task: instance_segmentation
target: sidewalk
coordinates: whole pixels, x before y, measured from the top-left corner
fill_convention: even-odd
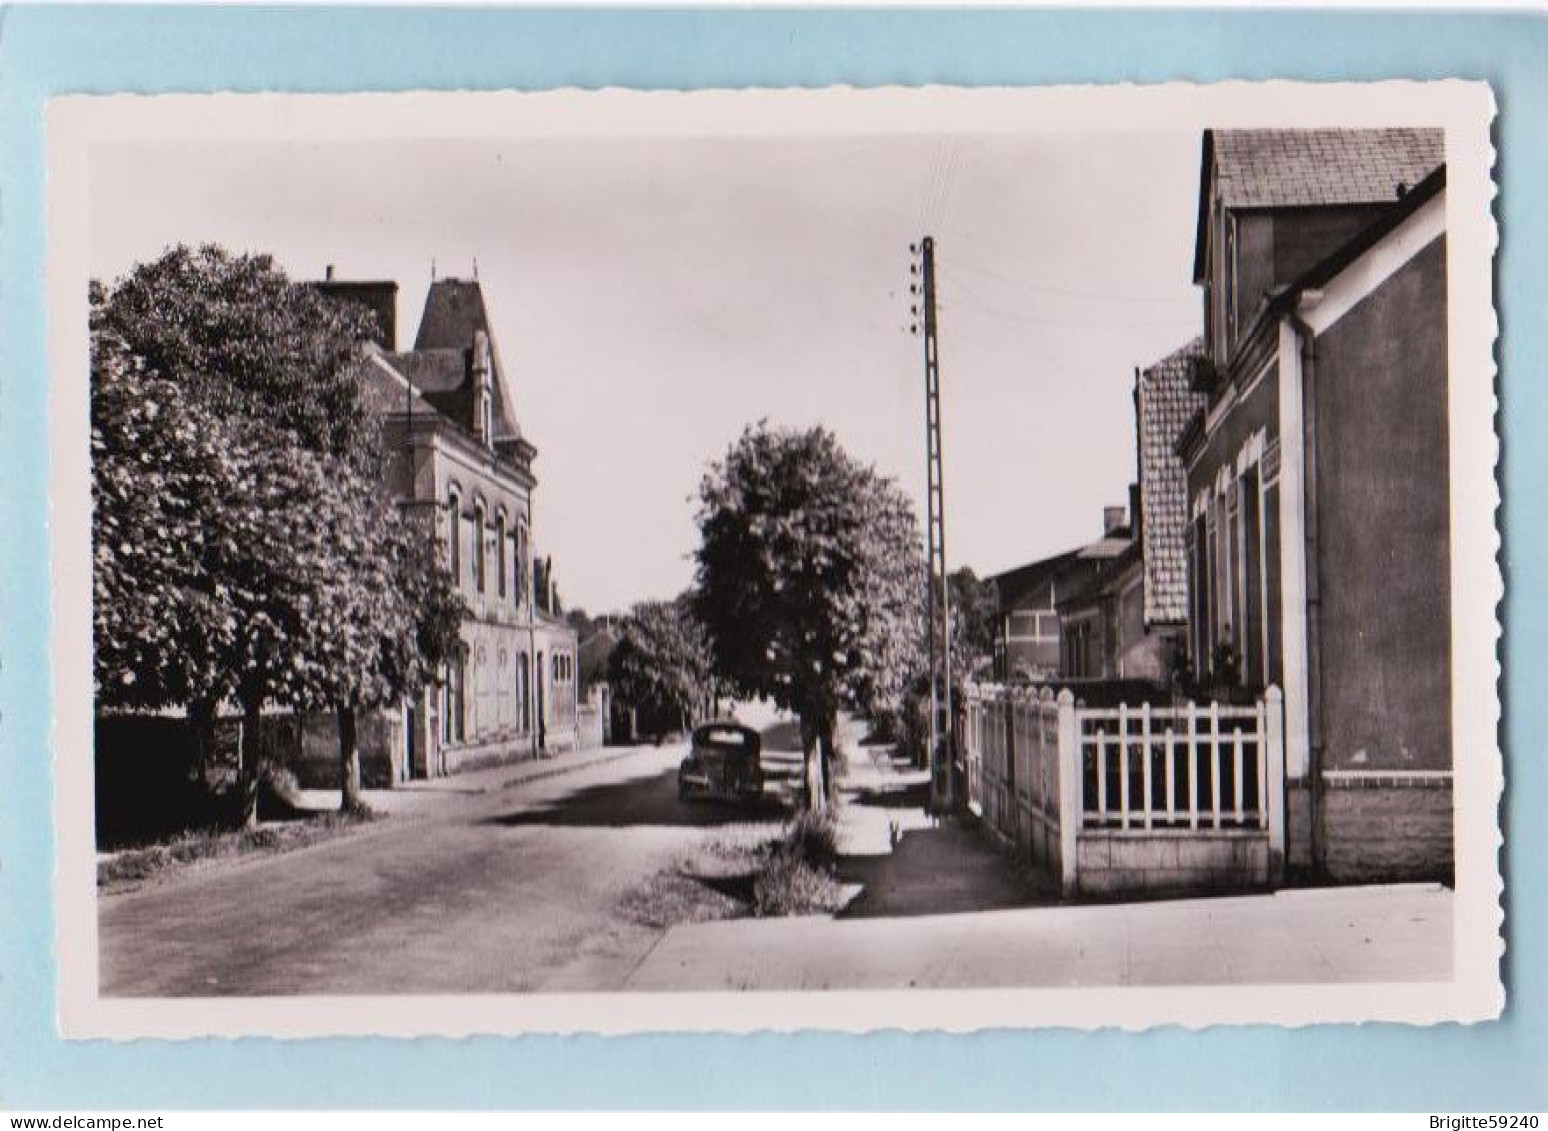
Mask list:
[[[646,751],[660,749],[654,746],[604,746],[593,750],[561,752],[550,756],[500,764],[441,777],[410,781],[389,789],[369,789],[361,791],[366,803],[378,813],[396,816],[421,814],[439,807],[454,798],[482,795],[519,785],[608,763]],[[338,789],[309,789],[300,791],[300,803],[303,808],[322,811],[338,808],[342,799]]]
[[[1103,905],[1060,905],[948,915],[872,918],[747,919],[678,926],[668,932],[626,982],[623,990],[784,990],[1322,983],[1443,980],[1451,977],[1452,891],[1439,885],[1397,885],[1355,888],[1298,889],[1263,895]]]

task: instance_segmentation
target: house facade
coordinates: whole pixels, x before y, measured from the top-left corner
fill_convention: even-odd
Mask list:
[[[1195,339],[1148,367],[1136,370],[1133,390],[1137,479],[1131,490],[1131,539],[1120,553],[1103,563],[1083,588],[1072,591],[1058,604],[1062,642],[1061,675],[1072,681],[1118,681],[1168,689],[1181,681],[1187,656],[1187,515],[1186,470],[1174,447],[1177,435],[1204,400],[1192,387],[1193,371],[1203,349],[1202,339]]]
[[[1062,676],[1067,660],[1060,610],[1061,601],[1090,587],[1104,564],[1123,553],[1131,542],[1124,507],[1109,507],[1104,512],[1104,536],[1095,542],[992,576],[998,596],[998,629],[995,641],[994,671],[998,678],[1025,681],[1045,681]]]
[[[412,349],[395,348],[395,283],[343,283],[330,278],[317,285],[337,300],[359,302],[376,311],[381,334],[365,356],[366,387],[383,424],[383,488],[434,537],[469,612],[461,628],[465,655],[445,672],[441,683],[407,706],[403,741],[394,755],[393,780],[437,776],[480,765],[545,754],[577,746],[577,645],[575,633],[558,612],[551,562],[539,557],[534,533],[535,449],[517,423],[513,385],[501,358],[479,281],[441,278],[431,284]]]
[[[1283,689],[1288,864],[1341,880],[1445,876],[1451,868],[1450,605],[1444,148],[1439,130],[1314,130],[1306,131],[1207,131],[1203,145],[1194,273],[1205,307],[1205,336],[1191,386],[1202,401],[1173,447],[1186,470],[1189,655],[1195,679],[1205,688],[1254,692],[1275,684]]]

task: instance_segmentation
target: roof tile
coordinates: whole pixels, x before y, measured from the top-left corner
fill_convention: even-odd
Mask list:
[[[1444,132],[1439,129],[1213,130],[1217,193],[1226,207],[1262,208],[1392,202],[1400,197],[1399,186],[1410,189],[1444,162]]]
[[[1190,387],[1193,359],[1203,355],[1203,339],[1197,338],[1142,371],[1137,380],[1140,463],[1140,497],[1145,575],[1145,623],[1179,623],[1187,619],[1186,533],[1187,529],[1186,472],[1174,449],[1175,440],[1206,399]]]

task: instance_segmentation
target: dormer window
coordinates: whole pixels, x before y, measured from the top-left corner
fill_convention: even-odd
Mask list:
[[[1226,277],[1224,281],[1225,321],[1225,332],[1227,336],[1227,351],[1233,346],[1239,331],[1238,318],[1238,246],[1236,217],[1228,212],[1224,215],[1225,237],[1225,267]]]

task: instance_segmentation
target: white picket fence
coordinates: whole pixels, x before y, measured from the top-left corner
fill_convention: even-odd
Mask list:
[[[965,695],[961,756],[968,802],[991,830],[1026,852],[1033,863],[1047,869],[1068,893],[1079,889],[1080,838],[1133,833],[1161,839],[1231,835],[1265,838],[1270,860],[1282,858],[1284,839],[1282,697],[1276,686],[1250,706],[1186,703],[1092,708],[1077,702],[1071,692],[970,684]]]

